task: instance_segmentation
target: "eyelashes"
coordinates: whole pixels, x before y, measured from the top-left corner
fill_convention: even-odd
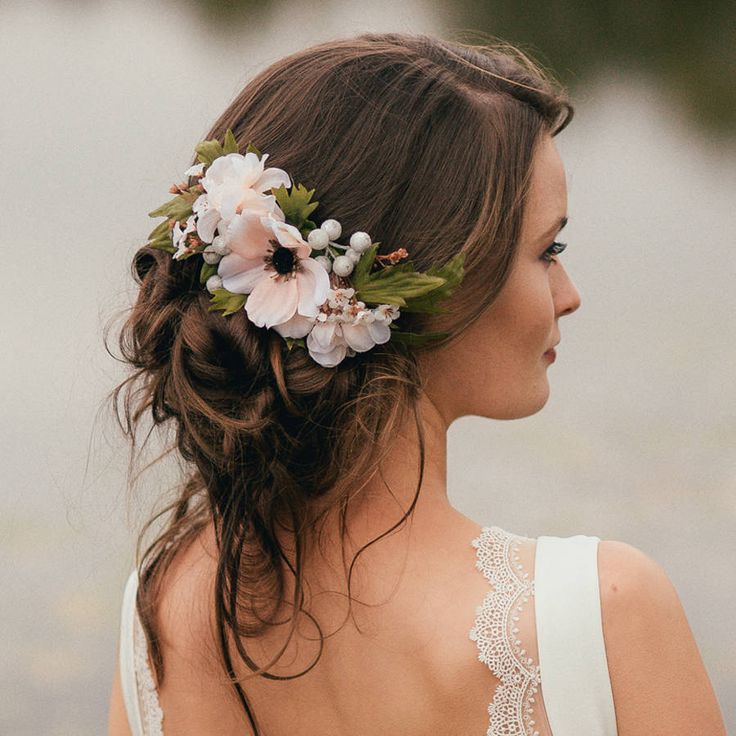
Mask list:
[[[555,257],[563,252],[567,246],[567,244],[561,242],[555,241],[545,250],[541,257],[545,261],[550,263],[556,261]]]

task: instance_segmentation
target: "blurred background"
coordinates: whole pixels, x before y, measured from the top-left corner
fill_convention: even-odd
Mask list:
[[[451,37],[478,30],[517,43],[559,74],[571,89],[576,108],[575,121],[557,140],[568,170],[570,208],[564,260],[582,295],[582,309],[561,323],[562,341],[550,373],[552,396],[542,413],[510,424],[468,416],[451,427],[448,477],[451,499],[475,520],[531,536],[587,534],[634,544],[665,567],[680,595],[730,730],[736,731],[736,634],[731,613],[736,602],[736,241],[736,6],[729,2],[651,2],[465,0],[221,2],[49,1],[1,3],[0,115],[3,270],[0,381],[2,390],[0,524],[0,734],[92,735],[105,732],[123,584],[132,566],[135,532],[173,476],[165,463],[148,475],[130,503],[126,491],[127,449],[104,406],[105,395],[124,375],[102,347],[102,328],[133,296],[128,262],[153,225],[147,215],[188,166],[194,146],[245,83],[269,62],[311,43],[370,30],[417,31]]]

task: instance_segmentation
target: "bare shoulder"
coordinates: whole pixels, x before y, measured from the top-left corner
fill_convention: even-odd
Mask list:
[[[214,622],[211,613],[211,601],[216,565],[216,552],[213,533],[208,527],[178,553],[166,571],[161,582],[160,596],[157,602],[156,618],[163,649],[169,661],[188,664],[196,669],[202,666],[210,649],[209,643],[214,640]]]
[[[725,727],[717,700],[675,586],[662,566],[636,547],[620,541],[604,540],[599,543],[598,560],[602,622],[619,736],[634,736],[643,733],[673,736],[700,733],[726,736]]]

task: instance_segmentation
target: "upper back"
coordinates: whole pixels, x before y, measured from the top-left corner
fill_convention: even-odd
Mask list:
[[[311,577],[308,610],[320,626],[325,640],[318,663],[303,676],[284,681],[257,677],[241,682],[264,735],[293,734],[297,723],[300,735],[402,733],[408,736],[433,733],[485,733],[488,724],[487,705],[498,680],[487,666],[478,660],[476,644],[467,636],[477,608],[488,590],[488,583],[475,568],[476,552],[470,542],[480,529],[474,524],[456,537],[443,536],[434,548],[408,544],[405,555],[397,554],[401,544],[397,539],[364,558],[364,566],[356,574],[352,615],[348,617],[344,586],[339,589],[332,576]],[[243,734],[246,719],[232,687],[223,676],[210,608],[214,561],[206,546],[194,544],[177,560],[167,577],[159,612],[166,675],[159,692],[167,733]],[[311,620],[302,616],[298,631],[279,662],[268,671],[284,678],[307,669],[318,655],[320,634]],[[245,641],[248,655],[260,665],[268,664],[285,643],[288,626],[277,626],[261,637]],[[249,675],[248,667],[236,661],[236,670],[241,677]],[[369,572],[380,579],[376,585],[369,584]]]
[[[653,693],[655,659],[630,615],[645,598],[641,621],[650,616],[673,618],[673,601],[657,592],[658,566],[631,546],[584,537],[561,539],[542,536],[544,554],[538,554],[538,541],[470,522],[454,534],[437,536],[435,546],[415,545],[407,555],[405,565],[392,567],[378,554],[371,569],[382,573],[384,586],[357,591],[359,599],[377,606],[354,605],[354,619],[345,619],[345,599],[318,585],[310,608],[326,637],[318,664],[298,679],[246,679],[241,681],[263,736],[346,734],[400,733],[409,736],[430,734],[553,734],[545,705],[545,692],[553,699],[550,710],[556,733],[564,736],[575,710],[566,708],[568,696],[584,706],[578,715],[596,723],[586,734],[639,734],[653,701],[641,702],[641,693]],[[166,734],[244,734],[246,718],[221,668],[210,608],[214,563],[208,544],[194,545],[184,552],[169,571],[158,613],[166,675],[158,692]],[[536,617],[541,612],[548,625],[555,614],[573,622],[574,615],[547,613],[559,587],[571,584],[592,561],[596,589],[574,594],[587,599],[589,620],[592,593],[601,604],[588,631],[550,629]],[[305,622],[280,662],[268,671],[283,677],[308,668],[319,648],[319,633]],[[248,654],[259,664],[269,663],[285,640],[282,626],[265,636],[246,642]],[[575,695],[574,677],[566,683],[564,650],[576,647],[588,674],[577,672],[578,688],[591,684],[589,695]],[[542,587],[534,574],[554,559],[553,549],[569,556],[571,576],[548,575]],[[714,725],[707,733],[720,733],[703,681],[708,676],[701,670],[698,715],[709,717]],[[674,731],[667,715],[656,708],[648,734],[667,724],[666,733],[693,733],[696,729]],[[692,671],[693,653],[686,654],[672,664]],[[667,648],[667,619],[656,643]],[[242,678],[250,672],[244,665],[235,669]],[[680,717],[688,719],[687,706],[680,705]],[[600,636],[601,651],[596,651],[596,630]],[[568,600],[568,612],[575,608],[575,600]],[[673,701],[656,688],[665,703]],[[640,649],[632,653],[631,642],[636,641]]]

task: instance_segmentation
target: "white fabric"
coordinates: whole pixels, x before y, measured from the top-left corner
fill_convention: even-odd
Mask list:
[[[535,566],[535,609],[538,653],[546,714],[554,736],[615,736],[617,732],[614,706],[602,628],[597,560],[599,537],[578,535],[566,538],[540,535],[537,540]]]
[[[135,663],[135,639],[136,611],[135,606],[137,590],[137,574],[135,570],[129,577],[124,591],[121,620],[120,641],[120,655],[119,659],[121,687],[129,725],[132,736],[143,736],[136,680]]]
[[[125,589],[121,619],[120,654],[120,671],[122,692],[132,736],[163,736],[163,713],[161,709],[153,676],[150,668],[145,633],[139,619],[136,608],[136,599],[138,583],[138,575],[135,569],[129,577]]]

